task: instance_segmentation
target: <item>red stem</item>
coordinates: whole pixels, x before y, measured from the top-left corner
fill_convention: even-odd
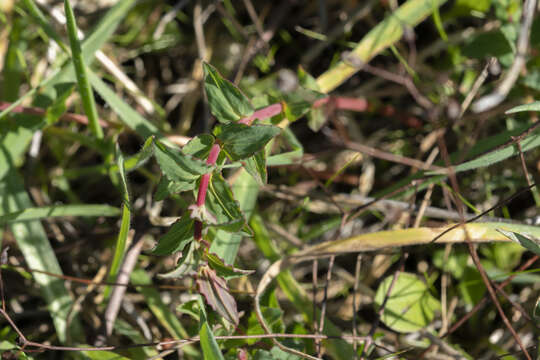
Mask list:
[[[335,109],[340,109],[356,111],[366,111],[368,107],[368,103],[365,99],[361,99],[340,97],[334,97],[328,96],[314,102],[313,106],[315,109],[324,105],[328,105]],[[238,121],[238,123],[244,124],[249,126],[255,120],[268,118],[280,114],[283,110],[283,105],[280,103],[275,103],[256,111],[251,115]],[[198,207],[204,206],[209,183],[211,175],[211,173],[202,175],[198,191],[197,202]],[[213,166],[216,162],[220,151],[220,146],[216,143],[211,148],[209,156],[206,163]],[[194,226],[194,238],[198,241],[202,241],[202,233],[203,225],[201,221],[196,220]]]

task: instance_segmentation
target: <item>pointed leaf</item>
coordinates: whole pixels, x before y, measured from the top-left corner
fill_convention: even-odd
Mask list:
[[[163,173],[171,180],[180,183],[194,181],[204,174],[212,171],[213,167],[198,159],[179,150],[168,147],[159,141],[155,141],[154,146],[154,152],[158,163]]]
[[[518,106],[515,107],[505,112],[505,114],[510,114],[519,112],[532,111],[540,111],[540,101],[535,101],[535,102]]]
[[[253,270],[244,270],[233,267],[235,266],[225,264],[223,260],[220,257],[213,253],[207,253],[206,258],[210,267],[216,271],[219,276],[230,278],[235,277],[244,276],[252,274],[256,271]]]
[[[315,101],[322,98],[326,97],[326,95],[316,91],[305,88],[300,87],[293,92],[283,95],[284,112],[288,120],[292,122],[298,119],[307,113],[311,110]]]
[[[184,214],[181,219],[174,223],[166,234],[160,238],[156,247],[152,250],[152,254],[157,255],[170,255],[177,252],[182,251],[184,247],[194,239],[193,234],[194,221],[188,214]]]
[[[239,322],[239,316],[235,300],[229,292],[225,279],[217,275],[214,270],[207,266],[203,266],[200,270],[197,280],[197,284],[199,291],[205,298],[207,303],[219,314],[228,321],[237,326]]]
[[[236,123],[231,123],[221,127],[221,132],[216,136],[223,145],[223,149],[232,160],[235,161],[241,160],[253,155],[258,151],[262,150],[267,143],[281,132],[280,128],[274,126],[264,125],[254,125],[250,126]]]
[[[182,148],[182,152],[185,154],[191,155],[197,158],[201,159],[205,159],[207,158],[214,143],[216,139],[212,135],[208,134],[202,134],[197,136],[192,139]]]
[[[522,234],[512,231],[508,231],[501,229],[496,230],[511,240],[517,243],[536,254],[540,256],[540,239],[530,235]]]
[[[196,254],[195,247],[196,249],[195,242],[190,242],[192,243],[187,244],[182,251],[182,255],[178,261],[176,269],[167,273],[161,274],[156,275],[161,278],[181,278],[187,275],[193,275],[197,274],[197,270],[199,265],[199,258]]]
[[[211,213],[215,216],[216,220],[215,224],[207,224],[229,232],[237,232],[241,230],[246,223],[245,219],[237,201],[234,198],[232,191],[230,187],[221,174],[213,174],[208,189],[206,206]]]
[[[213,333],[208,324],[207,321],[204,321],[201,326],[199,333],[201,346],[204,356],[204,360],[205,359],[225,360],[215,338]]]
[[[262,149],[244,161],[242,163],[245,169],[257,182],[260,186],[266,185],[267,181],[266,155],[265,149]]]
[[[205,87],[211,112],[220,122],[225,123],[233,121],[237,121],[252,114],[254,109],[249,100],[234,84],[223,78],[216,68],[209,64],[203,63]]]
[[[154,196],[154,201],[159,201],[163,200],[172,194],[175,194],[195,189],[196,181],[189,182],[183,181],[185,182],[177,182],[171,181],[165,174],[160,180],[157,186],[156,192]]]

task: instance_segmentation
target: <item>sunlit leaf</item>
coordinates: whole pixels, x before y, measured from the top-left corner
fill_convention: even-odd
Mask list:
[[[507,237],[511,240],[519,244],[534,253],[540,256],[540,239],[532,236],[531,235],[521,234],[517,232],[504,230],[502,229],[496,229],[501,233]]]
[[[417,331],[427,326],[433,320],[435,312],[440,310],[440,302],[430,294],[427,285],[418,279],[416,275],[408,273],[401,272],[395,281],[388,297],[381,319],[385,325],[398,332],[412,332]],[[377,307],[381,306],[393,280],[393,275],[385,278],[378,288],[375,297],[374,301]]]
[[[264,149],[257,152],[253,155],[242,162],[246,171],[256,180],[258,184],[262,186],[267,184],[267,179],[266,154]]]
[[[194,220],[187,214],[185,214],[172,225],[167,233],[159,239],[158,243],[152,251],[153,255],[170,255],[180,251],[194,239]]]
[[[211,112],[220,122],[226,123],[239,120],[252,114],[254,109],[249,100],[236,86],[229,81],[223,78],[216,68],[209,64],[203,62],[204,78],[204,84]]]
[[[170,148],[158,141],[155,141],[154,146],[154,152],[158,163],[161,169],[166,176],[173,181],[180,183],[187,182],[191,182],[197,180],[202,175],[212,171],[213,167],[207,164],[203,161],[192,156],[184,153],[180,150]]]
[[[223,147],[222,148],[233,161],[237,161],[248,157],[263,149],[266,144],[274,137],[278,135],[281,131],[278,127],[267,125],[250,125],[252,126],[236,123],[231,123],[221,127],[219,134],[216,135]]]

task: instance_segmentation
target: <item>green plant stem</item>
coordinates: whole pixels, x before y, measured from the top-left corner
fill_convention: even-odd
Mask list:
[[[100,125],[94,98],[90,84],[87,77],[86,66],[84,62],[81,45],[77,35],[77,27],[73,11],[69,3],[69,0],[64,0],[64,4],[66,16],[66,22],[72,54],[72,58],[75,70],[76,76],[85,114],[87,115],[91,130],[98,139],[102,139],[104,137],[102,129]]]

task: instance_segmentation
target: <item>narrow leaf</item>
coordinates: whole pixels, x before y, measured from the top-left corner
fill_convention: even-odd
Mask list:
[[[537,255],[540,255],[540,239],[532,236],[518,233],[513,231],[509,231],[501,229],[496,230],[511,240],[519,244]]]
[[[215,338],[213,333],[208,324],[207,321],[204,321],[201,326],[199,333],[201,346],[203,352],[204,358],[210,360],[210,359],[214,360],[225,360]]]
[[[535,102],[518,106],[506,111],[505,114],[509,114],[521,112],[530,111],[536,111],[536,112],[540,111],[540,101],[535,101]]]
[[[77,216],[86,217],[97,217],[104,216],[108,217],[117,216],[121,213],[118,208],[113,206],[97,204],[82,204],[78,205],[57,205],[41,207],[30,207],[20,211],[0,215],[0,225],[3,225],[7,223],[12,223],[37,220],[61,217]]]
[[[123,196],[122,215],[121,224],[116,243],[112,262],[110,268],[108,278],[108,282],[115,282],[118,272],[126,251],[128,234],[130,227],[131,211],[129,193],[124,165],[124,159],[121,151],[117,148],[117,165],[119,170],[121,191]],[[104,295],[106,299],[110,295],[111,287],[107,286],[104,291]]]
[[[97,111],[93,94],[87,75],[85,62],[83,57],[81,45],[77,35],[77,28],[73,11],[68,0],[64,0],[64,4],[66,16],[66,21],[72,55],[72,59],[77,79],[78,86],[82,101],[84,110],[89,122],[90,127],[95,136],[99,139],[103,138],[103,132],[100,126]]]
[[[249,100],[234,84],[223,78],[216,68],[209,64],[203,62],[204,78],[204,84],[211,112],[220,122],[227,123],[233,121],[237,121],[252,114],[254,109]]]
[[[232,123],[223,126],[217,137],[223,146],[223,149],[232,160],[235,161],[241,160],[253,155],[258,151],[262,150],[267,143],[274,137],[278,135],[281,131],[278,127],[266,125],[254,125],[250,126],[236,123]]]

